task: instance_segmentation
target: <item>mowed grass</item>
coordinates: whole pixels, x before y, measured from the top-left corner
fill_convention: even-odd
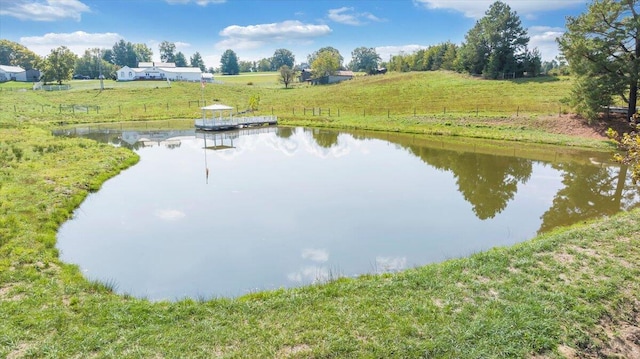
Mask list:
[[[55,245],[57,229],[89,193],[97,190],[104,181],[137,162],[137,156],[129,151],[88,140],[53,137],[47,129],[59,122],[109,122],[140,119],[157,120],[186,117],[194,110],[184,103],[201,97],[200,84],[173,83],[170,88],[164,83],[115,83],[112,90],[81,89],[72,82],[72,90],[64,92],[0,91],[0,139],[0,357],[17,358],[103,357],[274,358],[418,358],[510,358],[627,355],[617,344],[634,345],[628,328],[639,328],[640,291],[640,224],[637,211],[569,228],[559,229],[524,243],[391,274],[336,279],[321,285],[254,293],[238,298],[203,298],[157,303],[112,293],[117,283],[88,282],[76,266],[60,262]],[[304,123],[340,127],[374,127],[416,131],[455,129],[457,135],[529,136],[530,130],[508,127],[509,114],[496,129],[450,114],[359,115],[358,109],[312,115],[286,114],[292,108],[358,103],[400,109],[448,90],[456,100],[470,101],[483,91],[505,96],[503,111],[517,104],[560,100],[566,93],[568,81],[485,81],[449,73],[423,73],[360,78],[346,83],[328,86],[300,86],[287,90],[277,86],[236,84],[206,85],[205,98],[235,105],[257,92],[261,97],[261,114],[272,110],[289,123]],[[46,106],[54,109],[61,104],[79,104],[101,106],[98,113],[47,113]],[[113,111],[118,106],[129,109],[126,115]],[[543,107],[529,116],[545,115]],[[530,138],[552,139],[536,133]],[[25,108],[40,104],[41,111]],[[398,88],[411,85],[411,90]]]

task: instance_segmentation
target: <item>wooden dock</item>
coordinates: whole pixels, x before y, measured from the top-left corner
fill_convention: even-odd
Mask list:
[[[245,128],[252,127],[273,125],[277,125],[277,116],[253,116],[249,117],[216,118],[200,119],[195,120],[195,127],[197,130],[210,131],[221,131]]]
[[[248,117],[240,116],[234,116],[234,108],[232,107],[221,104],[212,104],[212,105],[201,107],[202,113],[202,119],[195,119],[195,127],[197,130],[210,131],[221,131],[260,126],[275,125],[277,124],[277,116],[252,116]]]

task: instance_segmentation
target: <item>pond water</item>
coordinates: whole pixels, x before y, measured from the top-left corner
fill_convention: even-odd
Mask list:
[[[59,230],[57,245],[64,261],[77,264],[88,278],[114,284],[117,292],[157,300],[175,300],[183,298],[231,297],[257,291],[322,282],[335,277],[396,271],[520,242],[552,228],[618,212],[636,206],[639,201],[625,169],[611,162],[609,153],[508,143],[449,139],[387,133],[346,132],[300,128],[272,127],[220,133],[202,133],[191,130],[117,130],[82,128],[66,131],[66,135],[83,136],[136,150],[141,162],[106,182],[98,192],[90,195]]]

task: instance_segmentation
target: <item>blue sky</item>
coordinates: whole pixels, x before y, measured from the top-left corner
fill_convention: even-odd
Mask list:
[[[251,61],[272,56],[276,49],[284,48],[293,52],[297,63],[306,62],[307,55],[325,46],[336,47],[348,63],[355,47],[374,47],[383,60],[401,52],[410,53],[418,49],[448,41],[458,44],[462,43],[465,36],[494,0],[228,0],[0,0],[0,38],[20,43],[40,55],[47,55],[51,49],[63,45],[80,55],[86,49],[95,47],[110,48],[121,39],[135,43],[145,43],[154,51],[154,60],[159,61],[158,43],[169,40],[188,58],[198,51],[208,67],[219,67],[221,54],[228,49],[235,51],[240,60]],[[518,13],[531,39],[529,46],[538,48],[545,60],[552,60],[558,53],[555,38],[565,32],[565,16],[575,16],[586,11],[587,5],[584,0],[502,0]]]

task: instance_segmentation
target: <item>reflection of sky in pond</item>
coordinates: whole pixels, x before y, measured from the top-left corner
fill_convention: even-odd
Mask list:
[[[204,151],[205,141],[202,135],[152,141],[137,149],[141,158],[138,164],[105,183],[98,193],[90,195],[60,231],[58,241],[62,259],[79,265],[89,278],[118,283],[118,291],[152,299],[173,299],[185,297],[235,296],[252,291],[313,283],[337,277],[398,270],[466,255],[495,246],[512,244],[533,237],[539,229],[558,192],[565,187],[565,174],[550,163],[520,159],[516,166],[499,158],[495,162],[505,170],[505,183],[511,181],[516,185],[497,189],[513,191],[497,204],[483,207],[487,218],[480,219],[470,201],[477,201],[487,194],[477,193],[473,186],[460,192],[461,185],[477,183],[484,190],[497,190],[484,182],[485,171],[473,169],[467,174],[454,163],[462,155],[452,152],[424,155],[423,149],[376,139],[357,139],[352,135],[293,129],[287,138],[272,131],[254,131],[222,141],[233,148]],[[481,164],[496,156],[483,155],[464,160]],[[206,146],[212,146],[214,139],[208,136]],[[413,153],[423,151],[420,157]]]

